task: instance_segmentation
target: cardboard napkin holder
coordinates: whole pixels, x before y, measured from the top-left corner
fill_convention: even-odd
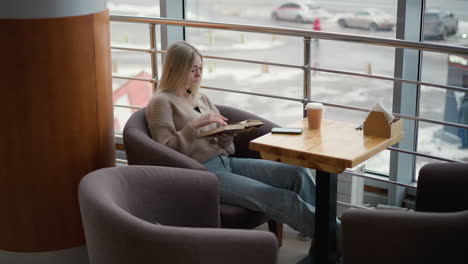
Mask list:
[[[399,134],[403,133],[403,120],[399,119],[394,119],[390,124],[386,119],[383,112],[371,111],[368,116],[366,120],[364,121],[363,130],[364,135],[373,136],[377,137],[390,138]]]

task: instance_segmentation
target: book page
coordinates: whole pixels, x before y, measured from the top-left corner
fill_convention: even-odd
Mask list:
[[[198,135],[199,137],[212,136],[222,133],[227,132],[247,130],[249,128],[258,127],[264,124],[262,122],[258,120],[244,120],[244,121],[228,124],[229,125],[219,127],[208,131],[202,132]]]

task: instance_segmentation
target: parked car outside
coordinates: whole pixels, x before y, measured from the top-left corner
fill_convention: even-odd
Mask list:
[[[458,33],[458,26],[459,22],[457,17],[452,13],[450,11],[444,10],[430,9],[426,9],[424,16],[424,27],[423,32],[424,38],[438,38],[444,40],[448,35]]]
[[[317,12],[320,7],[317,3],[309,1],[305,2],[301,2],[288,2],[281,5],[274,9],[271,15],[274,20],[285,20],[294,21],[298,23],[313,22],[318,15]]]
[[[347,27],[362,28],[367,29],[371,31],[384,30],[392,30],[395,25],[395,17],[381,10],[377,9],[363,9],[365,10],[358,11],[352,14],[342,17],[338,19],[338,24],[343,27]]]

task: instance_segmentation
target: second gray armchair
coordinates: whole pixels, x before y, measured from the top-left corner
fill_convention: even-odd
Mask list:
[[[373,263],[394,264],[464,263],[468,263],[468,163],[434,163],[425,165],[420,171],[418,181],[416,203],[416,212],[388,211],[353,209],[347,210],[342,216],[343,242],[343,256],[346,264],[367,264]]]
[[[277,243],[274,235],[269,232],[253,230],[234,230],[220,228],[218,188],[216,176],[205,171],[153,166],[124,166],[97,170],[83,178],[79,187],[79,200],[90,264],[143,264],[147,263],[178,264],[202,263],[207,264],[235,264],[244,263],[275,264],[277,259]]]

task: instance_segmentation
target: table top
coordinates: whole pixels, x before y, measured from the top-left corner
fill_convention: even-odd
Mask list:
[[[264,159],[276,161],[294,165],[316,169],[332,173],[341,173],[347,168],[352,168],[375,155],[390,146],[399,142],[403,137],[403,133],[390,138],[375,137],[364,135],[362,130],[355,130],[360,125],[330,120],[322,120],[322,127],[319,129],[309,130],[307,127],[307,118],[286,126],[288,127],[299,127],[303,128],[303,133],[298,135],[282,134],[268,134],[251,141],[249,147],[253,150],[259,151]]]

